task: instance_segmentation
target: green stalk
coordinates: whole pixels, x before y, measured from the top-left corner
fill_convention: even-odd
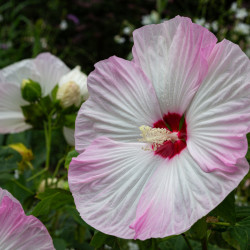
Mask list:
[[[187,237],[183,234],[181,234],[183,237],[187,245],[190,250],[193,250],[193,248],[190,243]]]
[[[46,145],[46,158],[45,169],[48,170],[50,165],[50,160],[51,144],[51,134],[52,130],[51,123],[51,117],[49,114],[48,118],[48,122],[44,122],[45,141]]]

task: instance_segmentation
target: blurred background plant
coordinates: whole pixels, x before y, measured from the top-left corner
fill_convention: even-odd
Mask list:
[[[249,1],[205,0],[109,0],[74,0],[70,1],[62,0],[12,0],[6,1],[0,0],[0,68],[23,59],[33,57],[46,50],[59,57],[71,68],[81,64],[82,70],[87,74],[92,71],[96,62],[114,55],[124,58],[132,59],[131,50],[133,45],[132,30],[148,24],[159,23],[179,15],[190,17],[195,22],[211,30],[217,37],[219,41],[225,38],[239,45],[250,58],[250,30]],[[250,217],[250,175],[246,176],[236,191],[232,193],[228,197],[216,211],[217,218],[212,211],[209,218],[200,221],[188,232],[182,235],[170,237],[163,239],[151,239],[143,242],[122,240],[96,231],[85,223],[80,217],[75,207],[67,182],[67,168],[72,157],[78,154],[67,144],[61,131],[52,131],[50,172],[40,174],[46,160],[46,145],[43,132],[38,130],[29,130],[21,133],[8,135],[0,135],[0,186],[9,190],[22,204],[25,211],[38,217],[47,227],[53,239],[56,249],[128,249],[132,250],[143,249],[200,249],[200,240],[204,240],[204,230],[210,242],[207,249],[246,249],[250,244],[250,222],[241,224],[240,220]],[[246,156],[250,162],[250,152]],[[232,227],[237,224],[242,227]],[[248,230],[243,226],[248,224]]]

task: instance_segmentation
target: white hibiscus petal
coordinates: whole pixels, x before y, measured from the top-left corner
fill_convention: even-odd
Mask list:
[[[64,125],[63,130],[63,132],[65,139],[69,145],[74,146],[75,144],[74,134],[75,130],[71,128],[65,127]]]
[[[33,216],[27,216],[25,215],[21,205],[9,192],[0,188],[0,245],[0,249],[11,250],[17,249],[20,250],[35,250],[33,249],[42,250],[54,250],[52,240],[46,228],[38,219]]]
[[[250,61],[238,46],[225,40],[216,45],[208,61],[209,67],[208,73],[193,100],[187,112],[186,116],[188,135],[187,144],[191,154],[201,167],[205,171],[209,172],[218,169],[230,172],[237,171],[236,161],[245,156],[247,149],[247,142],[245,134],[250,131]]]
[[[68,73],[70,70],[60,59],[49,53],[41,53],[43,54],[39,54],[34,60],[34,63],[36,68],[39,73],[39,77],[32,79],[40,83],[42,88],[42,92],[43,96],[44,96],[48,95],[59,82],[60,78],[64,75]]]
[[[196,221],[204,216],[217,206],[239,183],[249,170],[249,165],[245,159],[239,159],[237,163],[237,171],[233,173],[223,173],[218,171],[210,173],[204,172],[194,160],[186,148],[181,154],[176,156],[170,160],[159,166],[147,184],[144,190],[137,207],[136,218],[130,227],[135,230],[135,239],[144,240],[151,237],[156,238],[180,234],[188,230]]]
[[[30,125],[25,123],[25,119],[22,112],[21,107],[22,105],[26,105],[28,103],[22,99],[21,94],[20,85],[9,83],[2,82],[1,84],[0,93],[0,133],[15,133],[23,131],[28,129],[31,127]]]
[[[217,41],[216,37],[206,29],[196,24],[192,23],[189,18],[177,17],[161,24],[145,26],[133,32],[134,42],[133,52],[134,60],[143,70],[145,74],[149,77],[155,88],[163,114],[164,113],[173,112],[183,114],[189,105],[195,93],[199,87],[207,72],[207,59]]]
[[[39,77],[39,73],[36,68],[34,64],[34,59],[26,59],[19,62],[15,63],[0,70],[0,84],[4,83],[2,82],[15,84],[15,85],[20,87],[23,79],[28,79],[28,78],[32,79],[36,79]]]
[[[82,106],[78,114],[76,121],[76,130],[75,134],[76,150],[81,152],[96,138],[103,135],[115,140],[130,142],[136,142],[140,136],[139,126],[146,125],[152,126],[153,123],[161,119],[161,113],[155,92],[153,86],[138,66],[131,62],[116,57],[112,57],[108,59],[100,62],[95,65],[95,70],[88,76],[88,86],[90,97]]]
[[[140,143],[119,143],[104,137],[100,137],[94,141],[85,151],[76,158],[73,158],[69,168],[69,186],[74,198],[77,209],[84,221],[102,232],[124,238],[134,238],[134,231],[128,227],[135,218],[136,209],[139,199],[144,187],[152,173],[155,171],[159,158],[155,157],[151,151],[144,151]]]

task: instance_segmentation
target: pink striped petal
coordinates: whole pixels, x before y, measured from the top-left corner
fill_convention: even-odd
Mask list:
[[[134,230],[130,229],[129,226],[135,218],[137,205],[144,187],[152,173],[155,171],[158,163],[163,161],[162,158],[155,158],[153,152],[149,151],[144,151],[142,148],[143,144],[139,143],[126,143],[116,142],[104,137],[100,137],[94,141],[85,151],[76,158],[73,158],[69,168],[69,186],[74,198],[77,209],[84,221],[102,232],[124,238],[134,238]]]
[[[5,190],[0,189],[0,245],[0,249],[8,250],[12,250],[16,249],[21,250],[49,250],[54,249],[53,245],[52,240],[46,228],[38,219],[33,216],[27,216],[25,215],[21,205],[14,197]]]
[[[142,240],[153,237],[154,238],[163,237],[180,234],[188,230],[196,221],[204,216],[217,206],[239,183],[243,177],[248,172],[249,168],[248,164],[245,158],[238,160],[237,164],[238,170],[234,173],[225,173],[217,172],[207,173],[202,170],[192,157],[186,148],[180,155],[176,156],[158,167],[148,182],[141,196],[136,213],[136,218],[129,228],[136,230],[134,238]]]
[[[187,112],[186,119],[188,126],[188,139],[187,144],[191,154],[205,172],[209,172],[218,170],[222,171],[231,172],[238,171],[237,163],[239,159],[245,156],[248,147],[247,145],[246,134],[250,129],[250,61],[238,46],[225,40],[216,45],[212,53],[209,58],[209,68],[208,73],[197,93],[194,98],[190,107]]]
[[[153,25],[148,25],[134,31],[134,43],[133,52],[134,60],[143,70],[153,84],[161,107],[162,113],[166,114],[169,112],[174,113],[183,114],[189,105],[195,93],[206,75],[208,67],[207,60],[217,40],[215,36],[205,28],[196,24],[192,23],[190,19],[179,16],[161,24]]]
[[[82,106],[78,114],[76,121],[75,138],[76,150],[81,152],[96,138],[100,136],[106,136],[112,139],[127,142],[136,142],[140,136],[139,126],[146,125],[152,126],[153,123],[161,118],[161,114],[159,106],[153,86],[138,66],[131,62],[116,57],[112,57],[100,62],[95,65],[95,70],[88,76],[88,88],[90,97]]]

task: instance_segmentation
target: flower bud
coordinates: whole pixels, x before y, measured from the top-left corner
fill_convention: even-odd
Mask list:
[[[34,102],[38,100],[41,96],[42,93],[40,84],[36,82],[31,80],[32,79],[23,79],[21,86],[21,91],[23,99],[29,102]]]
[[[29,167],[31,170],[33,167],[31,163],[31,160],[34,158],[32,150],[28,149],[24,144],[20,143],[13,143],[15,144],[10,144],[9,147],[18,152],[22,157],[22,159],[18,164],[20,170],[23,170],[27,167]]]
[[[75,82],[74,81],[70,81],[63,84],[58,88],[57,95],[57,99],[59,99],[62,107],[65,108],[67,108],[73,105],[75,105],[77,108],[81,103],[81,98],[80,89],[79,85]]]
[[[81,104],[82,100],[86,100],[88,98],[87,81],[87,76],[83,73],[80,71],[80,67],[78,66],[62,77],[59,82],[59,87],[57,93],[57,99],[60,100],[61,106],[64,108],[70,107],[70,106],[74,105],[77,107]]]

